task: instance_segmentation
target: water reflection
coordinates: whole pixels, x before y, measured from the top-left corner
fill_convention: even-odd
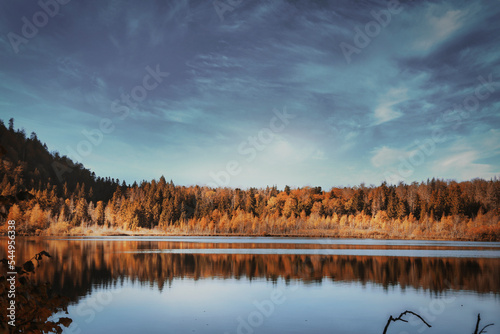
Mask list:
[[[320,283],[324,281],[372,283],[388,288],[394,286],[419,288],[437,293],[447,290],[467,290],[479,293],[492,293],[496,295],[500,293],[500,258],[453,258],[332,255],[300,254],[299,250],[292,254],[209,254],[203,254],[203,250],[218,248],[253,249],[257,250],[270,248],[289,249],[322,249],[336,247],[355,247],[351,245],[303,245],[291,243],[285,244],[253,243],[226,243],[222,244],[198,242],[192,242],[125,240],[107,240],[103,239],[91,240],[19,239],[16,246],[18,258],[29,257],[43,249],[47,250],[53,257],[50,262],[46,261],[38,268],[35,278],[41,282],[51,282],[55,290],[74,300],[89,293],[94,286],[107,287],[115,286],[124,280],[158,286],[160,291],[176,278],[187,278],[195,280],[211,278],[252,280],[257,279],[273,281],[280,279],[287,281],[296,280],[306,283]],[[146,251],[154,249],[197,249],[200,253],[167,253]],[[5,256],[7,250],[4,248],[0,250],[0,258]],[[362,245],[366,249],[370,249],[366,245]],[[404,245],[391,246],[400,247]]]

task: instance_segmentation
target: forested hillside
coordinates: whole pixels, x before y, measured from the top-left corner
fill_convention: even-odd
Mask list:
[[[15,220],[20,234],[76,234],[141,232],[187,234],[289,235],[302,235],[348,237],[459,239],[480,240],[500,240],[500,181],[476,179],[465,182],[446,181],[435,179],[409,184],[347,187],[324,190],[320,187],[288,188],[281,190],[275,187],[242,189],[177,186],[163,178],[129,185],[114,179],[97,177],[94,173],[56,152],[49,153],[47,146],[40,141],[34,133],[27,137],[23,130],[15,130],[13,118],[7,126],[0,120],[0,176],[1,182],[0,213],[4,221]]]

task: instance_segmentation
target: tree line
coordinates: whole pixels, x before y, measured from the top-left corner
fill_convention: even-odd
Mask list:
[[[419,183],[390,185],[385,182],[378,186],[334,187],[328,190],[317,187],[289,188],[279,189],[275,186],[256,189],[211,188],[204,186],[179,186],[161,176],[158,180],[144,181],[130,185],[113,178],[103,178],[56,152],[49,153],[47,146],[41,143],[34,132],[28,139],[23,130],[15,130],[12,118],[7,128],[0,119],[0,166],[1,212],[8,220],[15,219],[22,234],[83,234],[105,229],[127,231],[152,230],[156,233],[198,234],[279,235],[318,235],[342,237],[417,238],[434,238],[488,240],[500,240],[500,181],[496,178],[489,180],[478,179],[462,182],[450,180],[430,179]],[[65,174],[63,181],[58,178],[54,163],[71,166],[72,171]],[[24,191],[33,196],[23,201],[7,201]]]

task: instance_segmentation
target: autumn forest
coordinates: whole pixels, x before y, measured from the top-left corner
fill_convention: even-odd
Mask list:
[[[15,129],[13,118],[6,124],[0,120],[0,214],[4,223],[0,232],[5,233],[7,220],[15,220],[19,233],[27,235],[92,235],[137,234],[201,235],[316,236],[341,237],[469,240],[500,240],[500,181],[478,179],[462,182],[434,178],[418,183],[390,185],[385,182],[377,186],[334,187],[328,190],[317,187],[289,188],[279,189],[275,186],[258,189],[211,188],[204,186],[179,186],[161,176],[158,180],[135,182],[131,185],[117,179],[100,177],[83,166],[56,152],[49,152],[48,147],[39,140],[34,132],[27,136],[23,129]]]

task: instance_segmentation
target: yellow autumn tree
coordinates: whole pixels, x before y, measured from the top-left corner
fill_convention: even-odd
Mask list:
[[[17,222],[15,223],[19,223],[22,220],[23,216],[23,215],[18,205],[16,204],[14,204],[10,209],[7,218],[8,221],[13,220]]]

